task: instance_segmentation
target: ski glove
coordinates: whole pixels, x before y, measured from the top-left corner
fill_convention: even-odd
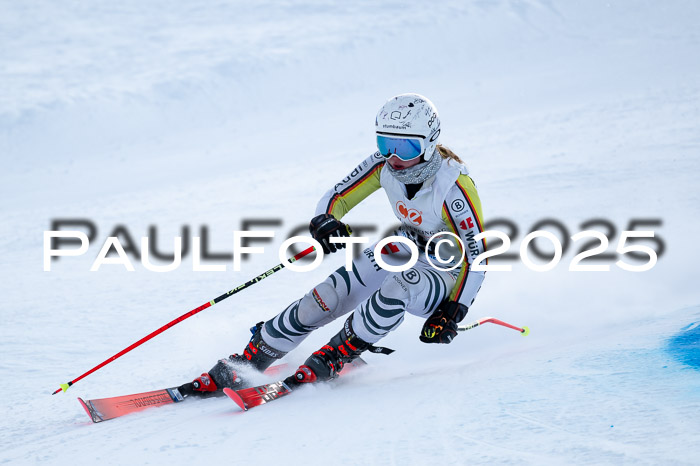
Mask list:
[[[309,228],[312,237],[321,244],[325,254],[329,254],[346,247],[345,243],[333,243],[329,241],[330,236],[341,237],[349,237],[352,232],[351,228],[347,225],[339,221],[329,214],[320,214],[311,220]]]
[[[425,322],[419,338],[423,343],[434,343],[449,344],[457,336],[457,323],[464,319],[468,311],[468,307],[458,302],[445,300],[440,304],[438,308]]]

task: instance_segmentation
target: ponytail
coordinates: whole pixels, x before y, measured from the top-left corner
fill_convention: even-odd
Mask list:
[[[452,150],[445,146],[441,144],[437,144],[437,149],[441,157],[445,159],[449,159],[454,160],[460,164],[464,164],[464,162],[460,159],[458,155],[453,152]]]

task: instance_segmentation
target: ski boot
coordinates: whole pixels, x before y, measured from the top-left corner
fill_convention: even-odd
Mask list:
[[[271,347],[264,342],[261,333],[264,322],[260,322],[250,329],[253,334],[242,355],[232,354],[227,358],[219,360],[208,372],[203,374],[192,382],[180,386],[179,390],[184,394],[205,397],[210,396],[215,393],[220,393],[222,389],[227,387],[236,390],[246,387],[250,385],[240,373],[241,370],[251,369],[262,372],[266,369],[275,361],[281,358],[286,354]]]
[[[295,384],[310,383],[321,381],[327,381],[337,377],[345,364],[350,363],[366,350],[372,348],[371,344],[364,341],[355,334],[352,328],[352,316],[345,321],[344,328],[325,345],[313,354],[300,366],[292,377]]]

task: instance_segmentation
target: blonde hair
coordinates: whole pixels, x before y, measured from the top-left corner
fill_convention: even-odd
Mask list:
[[[465,163],[460,159],[458,155],[453,152],[452,150],[445,146],[441,144],[437,144],[437,149],[441,157],[445,159],[451,159],[461,164]]]

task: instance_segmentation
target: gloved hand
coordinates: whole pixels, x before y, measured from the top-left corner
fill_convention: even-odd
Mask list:
[[[351,228],[347,225],[339,221],[329,214],[320,214],[312,219],[309,227],[312,237],[322,245],[324,253],[329,254],[346,247],[346,244],[340,243],[331,243],[328,238],[332,236],[341,237],[349,237],[352,232]]]
[[[425,343],[436,343],[449,344],[457,336],[457,325],[466,315],[468,311],[468,307],[458,302],[445,300],[440,304],[438,308],[426,321],[421,331],[420,340]]]

